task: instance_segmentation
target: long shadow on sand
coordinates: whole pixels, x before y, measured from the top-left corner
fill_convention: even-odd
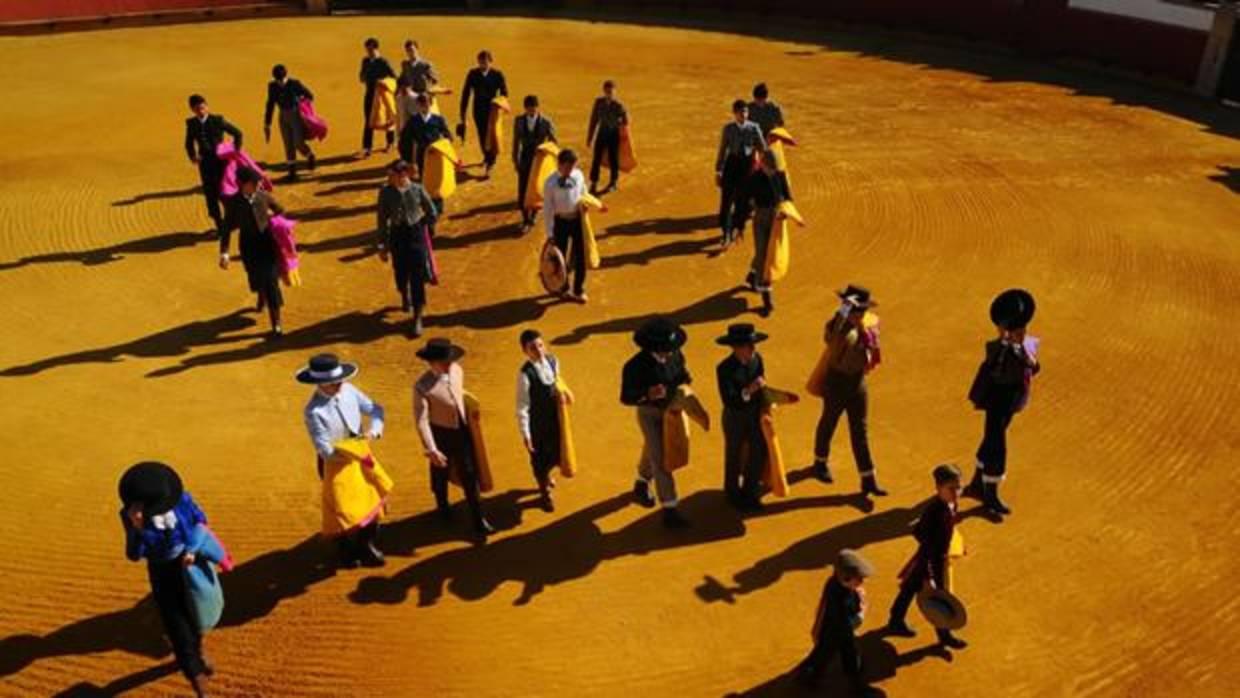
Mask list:
[[[85,266],[96,266],[118,261],[128,255],[157,254],[185,247],[191,247],[205,243],[215,244],[213,237],[202,232],[172,232],[147,237],[89,250],[54,252],[28,256],[9,262],[0,262],[0,272],[37,264],[60,263],[79,263]]]
[[[605,269],[615,268],[631,265],[640,265],[644,266],[661,259],[685,256],[699,256],[704,255],[711,258],[719,256],[721,252],[718,248],[719,241],[716,237],[685,240],[680,240],[658,245],[640,251],[604,256],[601,261],[600,268]]]
[[[474,329],[499,329],[521,325],[540,319],[549,307],[568,302],[548,295],[542,295],[503,301],[492,304],[443,313],[433,313],[426,318],[425,323],[426,327],[440,327],[444,328],[463,327]]]
[[[737,317],[749,311],[747,300],[740,295],[744,288],[736,287],[719,292],[679,309],[662,313],[683,326],[721,321]],[[578,344],[595,335],[604,334],[631,333],[656,313],[649,313],[618,318],[577,327],[568,334],[557,337],[550,342],[555,345]]]
[[[599,239],[621,236],[631,236],[651,234],[660,235],[669,235],[686,234],[709,230],[715,227],[718,218],[713,215],[698,215],[685,217],[662,217],[630,222],[606,227],[605,231],[598,235]]]
[[[170,199],[183,197],[201,193],[202,189],[201,185],[194,185],[183,189],[148,192],[138,194],[130,198],[111,202],[111,206],[116,207],[124,207],[131,206],[148,201]]]
[[[1221,184],[1227,187],[1233,192],[1240,193],[1240,167],[1227,166],[1222,165],[1218,166],[1219,173],[1209,177],[1210,180]],[[1240,121],[1240,114],[1236,117]]]

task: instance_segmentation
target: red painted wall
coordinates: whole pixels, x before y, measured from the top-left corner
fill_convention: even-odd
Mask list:
[[[259,3],[260,0],[5,0],[0,5],[0,22],[13,22],[51,20],[59,20],[78,17],[94,17],[134,13],[153,13],[170,10],[233,6]]]

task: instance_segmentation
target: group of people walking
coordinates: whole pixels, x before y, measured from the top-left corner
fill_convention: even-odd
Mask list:
[[[414,40],[405,41],[399,73],[380,53],[377,39],[366,39],[358,78],[363,84],[364,128],[360,158],[372,155],[375,131],[385,132],[385,151],[399,148],[378,195],[375,247],[391,267],[403,310],[412,314],[411,335],[421,336],[429,286],[439,281],[433,241],[451,186],[428,182],[427,173],[460,166],[451,147],[453,136],[464,146],[471,122],[487,178],[498,159],[508,105],[508,82],[485,49],[465,78],[455,130],[440,112],[437,97],[449,94]],[[1025,334],[1035,308],[1031,294],[1015,288],[996,297],[990,315],[999,336],[989,342],[967,397],[986,416],[975,475],[966,487],[955,465],[934,468],[935,495],[913,531],[919,548],[904,570],[886,631],[911,636],[906,611],[923,590],[950,588],[949,559],[961,545],[956,525],[960,495],[976,497],[992,517],[1011,514],[998,492],[1006,473],[1006,429],[1028,400],[1031,378],[1039,369],[1037,340]],[[593,242],[587,211],[619,186],[619,174],[632,158],[628,111],[617,98],[615,82],[607,79],[591,110],[586,145],[594,150],[588,180],[573,150],[560,147],[555,125],[530,93],[512,124],[511,157],[518,176],[517,202],[522,232],[533,230],[541,209],[547,239],[565,260],[563,297],[584,303]],[[147,559],[154,596],[181,668],[200,696],[213,669],[201,653],[201,640],[223,595],[214,573],[232,563],[173,469],[163,464],[142,463],[127,471],[120,486],[128,556]],[[385,408],[353,384],[359,366],[326,352],[312,357],[295,379],[314,388],[302,413],[322,488],[322,534],[335,541],[341,568],[383,566],[380,528],[396,481],[377,459],[372,445],[385,434]],[[786,271],[786,220],[797,220],[783,147],[794,143],[765,84],[757,84],[751,101],[737,100],[721,134],[715,165],[722,249],[735,245],[752,221],[754,252],[744,283],[762,297],[761,317],[773,312],[772,282]],[[220,267],[228,268],[231,233],[237,230],[249,287],[280,337],[281,282],[289,276],[282,254],[292,229],[264,171],[241,151],[243,133],[194,94],[184,148],[199,170],[207,209],[219,237]],[[695,390],[683,351],[689,334],[670,317],[654,316],[632,335],[637,350],[619,370],[619,402],[633,409],[642,443],[632,486],[634,502],[658,509],[669,531],[694,525],[680,510],[675,471],[688,464],[691,425],[709,430],[711,417]],[[426,369],[412,384],[412,412],[439,518],[452,526],[451,486],[459,487],[467,504],[470,528],[479,545],[494,533],[482,496],[495,487],[479,401],[466,387],[463,348],[442,337],[430,339],[415,353]],[[738,512],[761,509],[766,495],[787,496],[790,490],[776,428],[776,406],[800,401],[797,394],[767,385],[765,358],[757,347],[770,337],[750,323],[734,323],[715,341],[727,351],[715,368],[724,443],[723,492]],[[825,321],[822,352],[810,373],[805,392],[822,400],[810,471],[821,483],[834,483],[830,441],[845,415],[863,497],[883,497],[868,433],[868,376],[882,363],[876,301],[867,288],[852,283],[838,292],[839,308]],[[571,478],[578,467],[570,414],[574,401],[560,362],[531,327],[517,336],[522,358],[516,377],[515,420],[544,512],[555,511],[556,474]],[[862,586],[874,569],[858,552],[845,550],[824,589],[814,628],[814,649],[798,669],[800,678],[815,683],[832,657],[840,655],[846,675],[860,680],[861,670],[853,635],[866,608]],[[326,128],[315,120],[312,91],[279,64],[272,69],[264,118],[266,137],[277,115],[290,179],[296,179],[299,154],[311,171],[317,162],[307,140]],[[936,627],[941,645],[957,649],[965,647],[946,621]],[[604,160],[610,169],[608,183],[599,188]]]

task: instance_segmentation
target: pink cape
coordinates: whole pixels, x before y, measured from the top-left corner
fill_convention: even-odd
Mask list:
[[[257,171],[261,179],[259,187],[270,192],[273,188],[271,180],[262,168],[245,152],[237,149],[231,142],[221,142],[217,147],[217,155],[225,164],[223,175],[221,179],[221,196],[234,196],[239,190],[236,178],[237,166],[245,166]]]
[[[307,138],[315,140],[323,140],[327,136],[328,130],[327,122],[315,112],[312,101],[307,99],[301,99],[298,103],[298,107],[299,113],[305,127]]]
[[[299,268],[299,261],[294,233],[295,221],[282,215],[277,215],[270,219],[270,232],[274,240],[279,256],[280,270],[282,279],[286,285],[295,285],[292,278],[293,274]]]

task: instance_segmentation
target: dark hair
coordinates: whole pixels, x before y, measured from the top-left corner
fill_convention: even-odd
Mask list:
[[[602,86],[604,90],[611,89],[615,87],[615,83],[612,79],[608,79],[604,81]]]
[[[732,109],[733,113],[747,109],[747,103],[741,99],[736,99],[732,104]]]
[[[283,64],[276,64],[271,71],[272,76],[277,80],[281,80],[287,76],[288,72],[286,68]]]
[[[535,95],[532,94],[524,97],[523,103],[524,107],[539,107],[539,98]]]
[[[493,60],[493,54],[488,50],[484,49],[479,51],[477,55],[477,60],[482,61],[482,60],[491,61]]]
[[[426,93],[418,93],[414,101],[418,104],[423,104],[430,105],[430,96]]]
[[[371,37],[366,39],[364,43],[364,47],[368,49],[375,48],[375,49],[379,48],[379,40],[373,37]]]
[[[407,172],[409,168],[410,164],[406,161],[402,159],[396,159],[389,164],[387,168],[389,172]]]
[[[523,349],[529,344],[535,340],[541,338],[542,334],[537,330],[529,327],[521,332],[519,338],[520,344]]]
[[[941,486],[953,481],[959,482],[961,479],[961,472],[954,464],[943,464],[935,467],[933,471],[933,475],[936,486]]]
[[[769,92],[767,86],[764,82],[759,82],[754,87],[752,92],[754,99],[765,99],[769,96]]]
[[[567,148],[560,151],[557,157],[557,162],[560,164],[572,163],[574,164],[578,162],[578,155],[571,149],[567,149]]]
[[[247,166],[237,168],[236,177],[239,184],[256,183],[261,179],[257,171]]]
[[[206,103],[206,99],[200,94],[195,93],[189,96],[188,101],[189,106],[191,109],[195,108],[200,105]]]
[[[407,39],[404,43],[404,47],[407,49],[412,47],[413,48],[419,48],[418,42],[411,39]]]

